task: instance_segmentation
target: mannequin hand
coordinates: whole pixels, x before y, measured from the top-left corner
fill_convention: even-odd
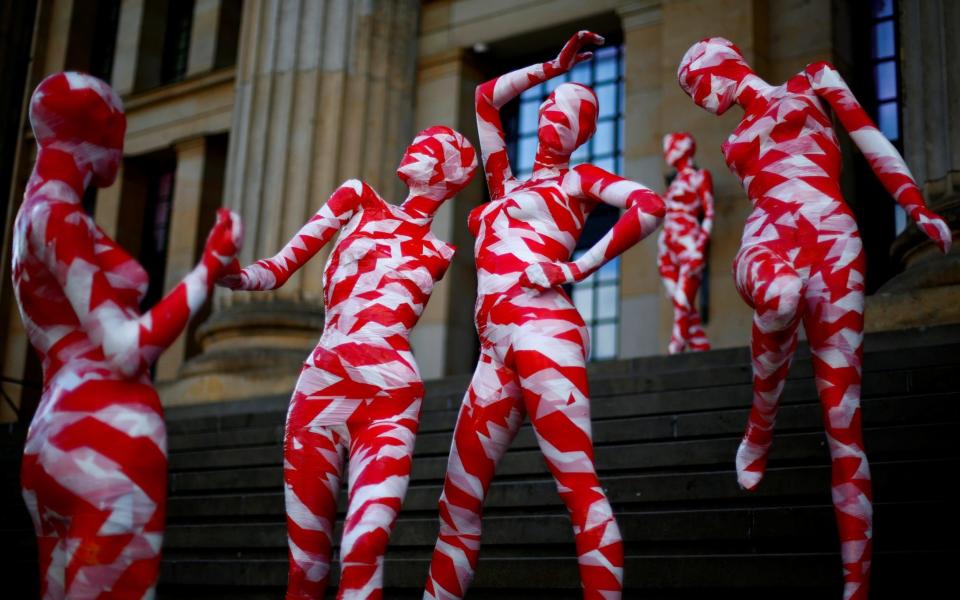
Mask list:
[[[926,208],[922,207],[917,210],[912,216],[917,225],[944,253],[948,253],[951,247],[952,241],[952,233],[948,225],[940,216]]]
[[[244,289],[244,277],[238,261],[235,257],[225,268],[218,279],[216,281],[216,285],[234,290]]]
[[[204,259],[216,261],[219,273],[222,269],[233,261],[242,243],[242,227],[239,215],[222,207],[217,213],[217,219],[207,239],[203,253]]]
[[[598,46],[603,45],[605,40],[602,36],[586,30],[581,30],[571,37],[565,45],[558,56],[553,62],[555,67],[562,72],[568,71],[575,65],[581,62],[588,60],[593,56],[593,52],[579,52],[583,47],[590,44]]]
[[[542,262],[529,265],[524,271],[520,279],[520,286],[526,289],[541,292],[563,284],[571,283],[575,280],[573,272],[569,263],[560,263]]]

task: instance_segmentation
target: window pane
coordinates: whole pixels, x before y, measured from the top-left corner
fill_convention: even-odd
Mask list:
[[[161,83],[168,83],[182,79],[186,73],[192,23],[194,1],[170,2],[167,11],[161,60]]]
[[[520,138],[518,146],[517,167],[520,170],[531,170],[536,156],[538,141],[537,136],[529,136]]]
[[[608,171],[612,173],[616,173],[616,160],[612,157],[607,157],[609,158],[598,159],[593,162],[596,166],[600,168]]]
[[[877,18],[891,16],[893,13],[893,0],[871,0],[871,9],[873,16]]]
[[[574,304],[584,319],[589,322],[593,320],[593,291],[592,286],[580,284],[574,284],[572,297]]]
[[[599,103],[599,118],[615,116],[617,109],[616,99],[617,85],[611,83],[609,84],[600,85],[595,88]]]
[[[539,98],[543,97],[549,93],[546,88],[546,83],[542,83],[532,87],[521,94],[521,99],[528,99],[534,102],[537,102]]]
[[[598,288],[596,309],[598,319],[613,319],[617,317],[619,305],[618,290],[618,286],[611,284],[605,284]]]
[[[592,288],[597,279],[596,271],[588,276],[583,280],[576,285],[590,286],[592,290]]]
[[[598,272],[598,278],[600,282],[613,282],[617,281],[619,274],[619,257],[615,257],[600,268]]]
[[[618,75],[617,68],[617,63],[615,55],[605,58],[595,57],[596,67],[596,81],[600,82],[616,79]]]
[[[877,95],[877,100],[888,100],[897,98],[897,83],[895,61],[888,61],[880,63],[875,66],[875,72]]]
[[[85,191],[82,200],[82,204],[85,214],[94,218],[95,212],[98,186],[90,185]]]
[[[895,140],[899,138],[898,117],[898,104],[894,101],[880,104],[878,111],[878,124],[879,128],[888,139]]]
[[[604,324],[596,327],[594,331],[592,358],[595,360],[602,360],[616,357],[616,324]]]
[[[873,29],[873,58],[884,58],[893,57],[895,52],[894,27],[893,20],[876,24]]]
[[[594,60],[598,60],[612,57],[616,57],[618,50],[618,46],[603,46],[594,50]]]
[[[590,61],[587,61],[574,66],[570,71],[570,81],[587,84],[588,85],[592,83],[592,79],[590,71]]]
[[[569,81],[569,73],[561,76],[556,77],[545,82],[546,89],[547,95],[555,89],[561,84],[565,82]]]
[[[519,130],[522,135],[537,132],[539,109],[540,102],[535,99],[531,99],[521,102],[519,113]]]
[[[597,129],[592,139],[592,151],[594,155],[613,154],[616,150],[614,142],[614,128],[615,122],[611,120],[597,123]]]
[[[587,160],[589,155],[588,151],[589,145],[587,144],[583,144],[572,154],[571,159],[571,165],[579,164]]]
[[[895,205],[895,234],[899,235],[899,234],[903,232],[907,225],[907,218],[906,211],[899,205]]]

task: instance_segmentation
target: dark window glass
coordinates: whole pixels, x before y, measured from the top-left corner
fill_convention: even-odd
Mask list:
[[[878,106],[877,115],[878,126],[883,134],[889,139],[894,140],[899,138],[898,115],[899,107],[896,101],[883,103]]]
[[[164,37],[162,62],[161,67],[161,83],[165,84],[180,80],[186,75],[194,7],[194,0],[170,0],[168,5],[166,27]]]
[[[91,50],[89,73],[109,83],[111,77],[114,58],[120,7],[120,0],[99,0],[96,4],[94,27]]]
[[[98,187],[90,184],[85,191],[82,200],[82,205],[85,213],[89,216],[93,217],[95,213]]]
[[[171,212],[175,169],[175,161],[158,161],[150,166],[147,181],[147,194],[143,217],[140,251],[138,260],[149,275],[149,286],[141,305],[142,310],[151,307],[162,297],[165,276],[167,247],[169,236],[169,220]]]
[[[873,52],[874,58],[884,58],[893,57],[896,51],[895,46],[894,25],[892,20],[886,20],[877,23],[872,30]]]
[[[874,71],[875,75],[877,98],[879,100],[892,100],[896,101],[898,95],[897,72],[895,60],[881,62],[876,64]]]
[[[871,0],[871,10],[872,14],[875,18],[892,17],[894,12],[894,0]]]
[[[872,102],[865,103],[868,107],[873,106],[872,116],[883,134],[902,152],[902,143],[900,137],[901,112],[899,70],[899,50],[897,42],[896,0],[870,0],[871,30],[871,61],[873,65],[874,87],[875,95]],[[896,204],[894,222],[895,233],[899,234],[906,226],[906,215],[900,206]]]

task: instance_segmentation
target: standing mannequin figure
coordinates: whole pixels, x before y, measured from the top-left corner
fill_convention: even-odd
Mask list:
[[[475,316],[482,354],[458,416],[440,506],[440,527],[424,598],[463,598],[476,570],[480,542],[482,505],[496,466],[528,413],[542,452],[573,522],[584,598],[619,598],[622,585],[623,548],[618,528],[594,467],[586,367],[590,337],[581,316],[560,285],[580,281],[656,229],[665,213],[662,200],[648,188],[590,165],[569,166],[570,155],[595,132],[598,104],[592,89],[568,82],[557,87],[540,107],[538,152],[531,179],[522,182],[512,176],[499,111],[502,106],[525,90],[565,72],[592,54],[578,52],[586,44],[602,44],[602,37],[584,30],[572,37],[555,60],[514,71],[478,86],[476,96],[478,126],[491,201],[472,210],[468,225],[476,237],[475,252],[478,280]],[[569,260],[589,214],[601,201],[626,210],[615,226],[576,262]]]
[[[152,599],[159,568],[167,485],[166,432],[160,402],[151,384],[149,368],[161,352],[173,342],[206,300],[216,279],[234,257],[240,242],[240,222],[237,216],[221,209],[197,267],[151,309],[142,315],[138,308],[149,284],[146,271],[86,216],[81,201],[87,186],[108,187],[115,179],[120,165],[126,121],[119,98],[107,84],[89,75],[71,72],[48,76],[31,96],[30,119],[40,149],[14,226],[13,255],[14,289],[28,336],[42,362],[44,382],[41,400],[26,438],[21,475],[23,495],[37,533],[43,598]]]
[[[674,322],[668,350],[671,355],[687,350],[704,351],[711,349],[695,304],[705,264],[705,250],[711,233],[714,211],[711,174],[705,169],[697,169],[692,161],[696,146],[694,138],[688,133],[670,133],[663,138],[664,159],[678,171],[666,193],[666,215],[658,242],[658,267],[663,282],[674,308]]]
[[[471,181],[477,166],[475,151],[465,138],[447,127],[431,127],[421,132],[407,149],[396,173],[411,190],[402,206],[389,205],[369,186],[357,180],[346,181],[276,256],[236,270],[218,283],[237,290],[272,290],[280,287],[340,231],[324,271],[325,326],[318,345],[304,363],[287,414],[284,445],[284,472],[289,551],[288,600],[321,599],[328,584],[336,506],[344,465],[349,461],[348,504],[340,550],[341,573],[337,598],[364,599],[382,598],[383,561],[387,543],[407,489],[424,388],[407,338],[427,304],[435,282],[444,277],[455,248],[432,235],[430,228],[436,210]]]
[[[720,115],[736,102],[745,110],[743,119],[722,147],[729,168],[740,178],[755,209],[747,219],[740,250],[734,261],[735,281],[741,296],[755,310],[752,330],[753,404],[747,430],[735,458],[740,485],[752,490],[763,476],[782,389],[796,345],[799,322],[803,321],[811,353],[833,467],[832,494],[840,537],[844,576],[844,599],[867,599],[872,545],[872,496],[870,474],[862,440],[860,402],[865,262],[861,240],[853,214],[842,198],[839,183],[841,157],[838,141],[821,101],[826,101],[888,191],[930,239],[946,253],[951,245],[951,232],[943,220],[924,206],[922,195],[900,154],[874,125],[836,70],[829,63],[814,63],[781,85],[773,86],[760,79],[746,63],[738,47],[724,38],[710,38],[694,44],[684,56],[677,72],[680,85],[700,107]]]

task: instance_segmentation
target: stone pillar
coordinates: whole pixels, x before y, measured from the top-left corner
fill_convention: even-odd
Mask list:
[[[236,49],[241,0],[195,0],[186,76],[190,77],[208,72],[229,65]]]
[[[711,320],[705,328],[714,347],[741,346],[749,339],[751,312],[736,292],[730,273],[730,264],[739,247],[740,233],[751,207],[740,184],[725,165],[719,148],[743,115],[737,108],[718,118],[695,105],[678,86],[676,72],[681,57],[694,41],[717,34],[735,41],[761,76],[770,77],[767,3],[762,0],[670,1],[635,0],[618,6],[624,34],[626,96],[624,174],[663,192],[669,167],[663,162],[661,136],[672,131],[691,131],[697,139],[697,164],[713,174],[716,214],[708,260]],[[657,234],[623,254],[621,276],[621,331],[619,354],[621,358],[665,353],[672,329],[672,305],[666,297],[657,269]]]
[[[222,189],[225,155],[224,141],[222,136],[213,138],[199,137],[178,143],[175,148],[177,161],[170,224],[164,290],[169,290],[176,286],[196,264],[215,216],[215,212],[221,201],[219,193]],[[183,361],[196,351],[195,333],[196,327],[193,323],[158,360],[155,375],[157,381],[167,381],[175,378]]]
[[[8,138],[6,129],[0,137],[8,144],[4,158],[11,158],[9,188],[0,190],[1,194],[7,194],[2,235],[4,244],[0,251],[0,373],[6,381],[0,383],[4,392],[19,409],[19,418],[4,400],[0,400],[0,423],[22,420],[28,423],[38,402],[42,376],[38,359],[30,346],[14,295],[10,271],[12,248],[10,244],[13,223],[20,206],[25,187],[36,158],[36,143],[29,131],[27,112],[29,98],[35,88],[45,76],[67,68],[72,19],[74,12],[74,0],[48,0],[36,5],[34,19],[27,22],[23,13],[30,12],[22,7],[6,10],[10,25],[20,32],[4,39],[5,44],[27,43],[30,61],[26,68],[23,87],[12,87],[4,92],[14,96],[22,91],[22,96],[11,101],[18,103],[18,117],[11,126],[16,131]],[[0,50],[0,58],[22,59]],[[11,66],[3,75],[11,77],[17,70]],[[0,68],[8,67],[0,60]]]
[[[192,23],[190,46],[187,65],[187,77],[213,70],[216,58],[218,35],[222,5],[222,0],[195,0]]]
[[[946,219],[954,233],[954,249],[945,257],[911,222],[892,244],[891,253],[894,260],[903,270],[880,288],[879,292],[868,299],[866,324],[869,331],[937,323],[960,322],[960,305],[955,301],[960,293],[960,250],[957,246],[957,233],[960,228],[960,39],[954,34],[960,27],[960,5],[946,0],[903,0],[899,3],[903,113],[904,156],[912,172],[923,189],[927,204]]]
[[[134,90],[136,71],[136,59],[139,42],[140,26],[143,16],[143,0],[122,0],[117,31],[117,36],[111,80],[111,84],[115,91],[122,96],[130,93]]]
[[[623,164],[623,176],[641,182],[659,193],[665,192],[661,146],[660,110],[662,93],[660,76],[663,17],[660,0],[642,0],[622,5],[618,9],[623,31],[624,72],[625,98]],[[657,270],[656,232],[653,237],[628,250],[621,258],[620,315],[620,344],[618,355],[622,358],[658,354],[664,351],[668,340],[661,339],[661,327],[656,326],[667,304]]]
[[[393,173],[412,132],[412,80],[415,64],[418,3],[412,0],[351,2],[347,0],[248,0],[243,6],[233,120],[227,162],[224,203],[242,215],[246,236],[240,260],[245,264],[276,253],[342,182],[349,178],[363,178],[389,199],[399,199],[400,185]],[[322,271],[328,250],[324,250],[276,293],[218,293],[214,314],[198,330],[203,352],[183,366],[180,380],[160,389],[166,403],[191,403],[290,392],[300,364],[315,344],[322,328]]]

